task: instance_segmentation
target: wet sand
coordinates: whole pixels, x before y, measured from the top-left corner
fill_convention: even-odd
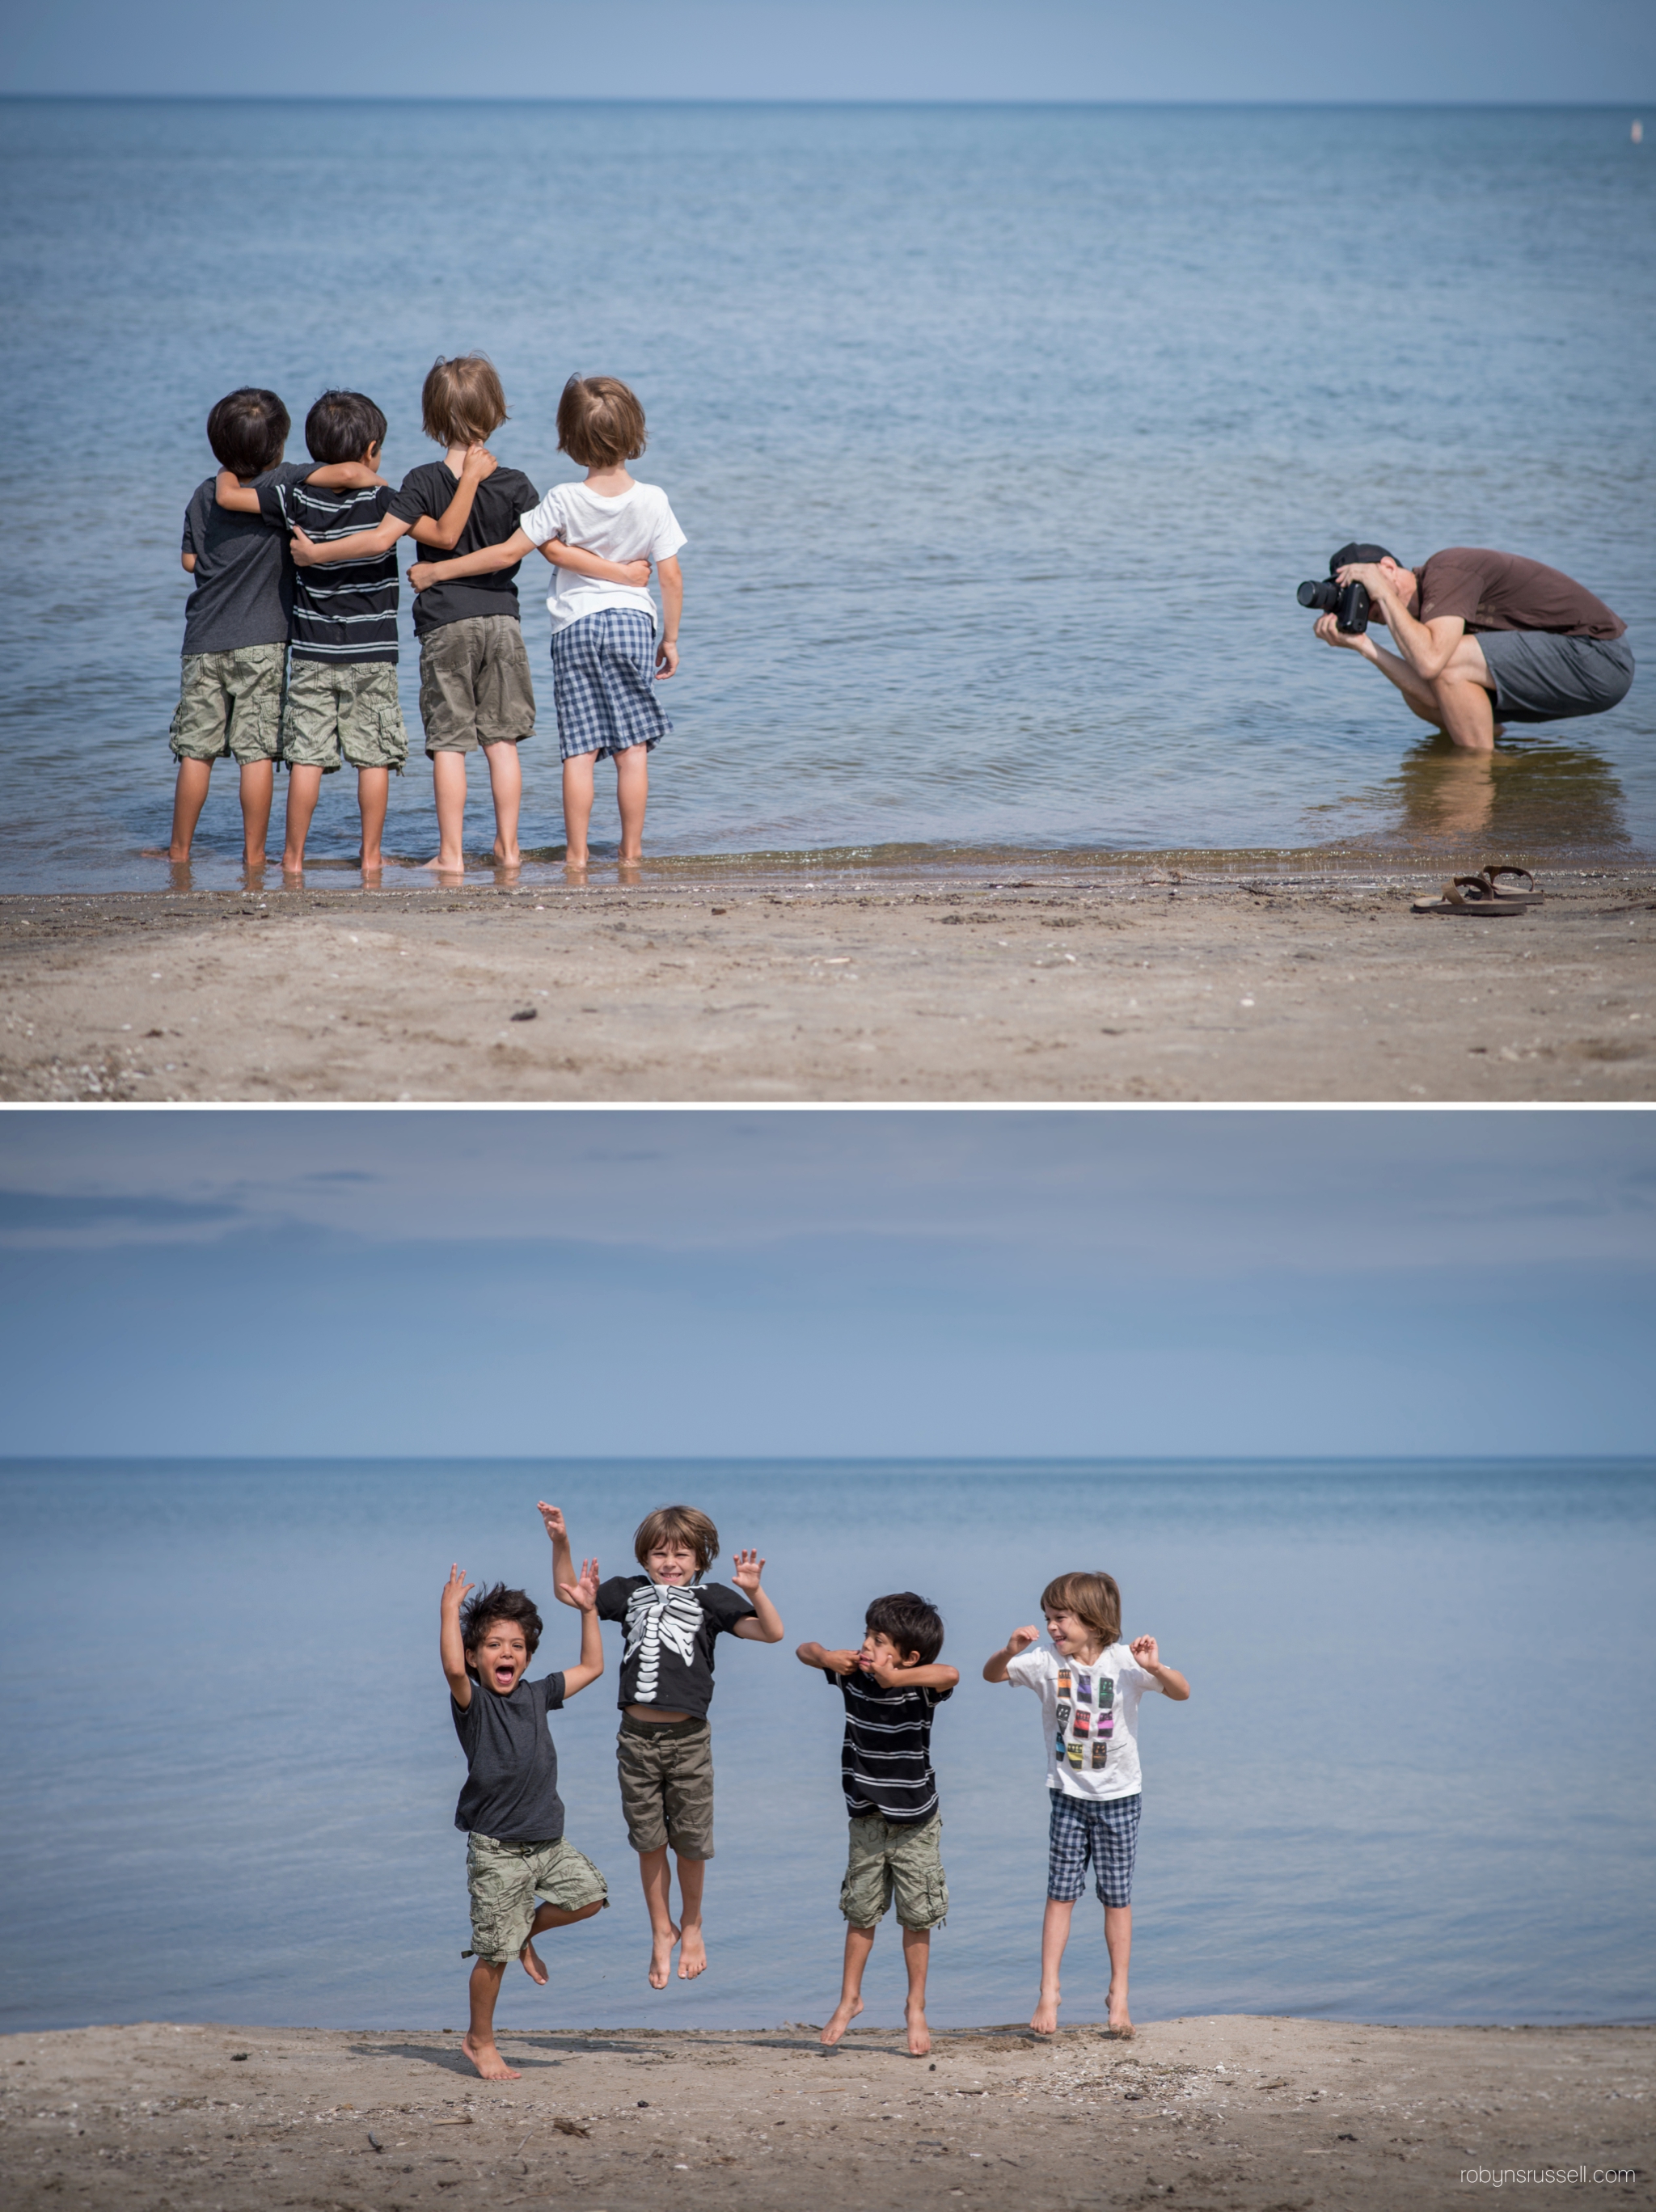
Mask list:
[[[133,2212],[264,2212],[273,2205],[378,2212],[439,2207],[582,2204],[595,2212],[837,2212],[891,2204],[933,2212],[974,2204],[1032,2212],[1170,2201],[1190,2212],[1306,2212],[1307,2207],[1422,2208],[1476,2201],[1476,2171],[1568,2172],[1576,2179],[1513,2184],[1527,2205],[1648,2201],[1654,2030],[1648,2028],[1396,2028],[1233,2016],[1151,2024],[1126,2045],[1079,2026],[1045,2043],[1020,2027],[939,2033],[929,2061],[910,2059],[897,2029],[857,2029],[828,2057],[809,2028],[685,2033],[546,2031],[502,2036],[518,2081],[484,2084],[467,2068],[454,2033],[143,2026],[9,2036],[0,2045],[5,2094],[0,2167],[11,2212],[82,2204]]]
[[[1540,910],[1494,921],[1416,917],[1409,908],[1430,876],[1345,870],[1248,873],[1093,866],[1009,870],[641,870],[637,882],[473,884],[446,890],[390,875],[379,890],[318,875],[297,890],[16,896],[0,900],[0,939],[6,954],[0,1097],[21,1101],[1642,1101],[1656,1094],[1656,869],[1556,869]]]

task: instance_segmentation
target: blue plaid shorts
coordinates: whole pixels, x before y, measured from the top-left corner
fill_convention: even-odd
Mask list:
[[[1084,1892],[1088,1860],[1093,1862],[1097,1897],[1108,1907],[1129,1905],[1142,1794],[1104,1800],[1082,1799],[1056,1790],[1051,1791],[1048,1895],[1055,1901],[1075,1902]]]
[[[582,617],[552,635],[551,653],[560,754],[564,760],[588,755],[606,757],[640,744],[653,748],[673,726],[657,699],[654,678],[655,631],[650,617],[636,609],[610,607]]]

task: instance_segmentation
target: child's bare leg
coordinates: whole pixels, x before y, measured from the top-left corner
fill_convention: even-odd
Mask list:
[[[175,865],[188,862],[194,834],[210,786],[211,762],[185,757],[179,762],[168,857]]]
[[[681,1901],[680,1925],[682,1940],[679,1978],[692,1979],[706,1970],[707,1962],[703,1927],[703,1898],[706,1862],[676,1854]]]
[[[240,798],[244,825],[244,866],[250,870],[261,870],[265,863],[267,837],[273,801],[274,765],[270,760],[243,763],[240,772]]]
[[[358,791],[362,838],[360,865],[364,872],[379,872],[382,866],[381,840],[388,804],[389,769],[383,768],[365,768],[358,771]]]
[[[448,872],[460,872],[464,866],[463,835],[466,789],[466,756],[461,752],[441,750],[432,756],[434,794],[439,831],[439,854],[427,866]]]
[[[514,2080],[521,2078],[517,2071],[507,2067],[496,2045],[493,2026],[495,2007],[505,1966],[479,1959],[475,1962],[470,1978],[470,2025],[461,2047],[481,2077],[495,2080]]]
[[[521,789],[521,774],[518,744],[508,739],[484,747],[496,823],[494,853],[497,864],[514,867],[521,865],[519,834]]]
[[[529,1933],[520,1952],[520,1959],[531,1979],[544,1987],[548,1980],[546,1970],[533,1947],[533,1936],[552,1928],[566,1926],[591,1917],[602,1908],[606,1900],[600,1899],[577,1910],[570,1911],[543,1902],[539,1906]]]
[[[1111,2031],[1126,2036],[1133,2033],[1128,2003],[1129,1968],[1131,1943],[1132,1920],[1130,1905],[1118,1907],[1105,1906],[1105,1933],[1111,1966],[1111,1977],[1108,1996],[1108,2021]]]
[[[323,769],[314,766],[290,767],[285,811],[284,843],[283,866],[284,873],[301,872],[308,831],[320,794]]]
[[[563,762],[562,793],[565,830],[566,867],[584,869],[588,864],[588,829],[594,801],[594,755],[577,755]]]
[[[926,1988],[929,1954],[929,1930],[904,1928],[903,1944],[908,1981],[908,1994],[905,2009],[908,2051],[915,2057],[927,2057],[932,2045],[925,2014]]]
[[[652,1954],[648,1974],[649,1985],[658,1990],[665,1987],[669,1978],[672,1950],[680,1933],[672,1919],[670,1911],[670,1879],[667,1850],[665,1845],[657,1850],[639,1855],[641,1877],[652,1928]]]
[[[825,2048],[837,2045],[853,2019],[864,2009],[860,1991],[863,1972],[875,1939],[875,1928],[861,1928],[847,1924],[841,1995],[838,2003],[823,2031],[820,2040]]]
[[[647,804],[648,774],[648,746],[639,743],[615,755],[621,828],[620,860],[636,860],[642,857],[642,840]]]
[[[1043,1923],[1040,1996],[1031,2025],[1038,2033],[1049,2034],[1056,2033],[1060,2001],[1060,1966],[1069,1935],[1074,1901],[1047,1899]]]

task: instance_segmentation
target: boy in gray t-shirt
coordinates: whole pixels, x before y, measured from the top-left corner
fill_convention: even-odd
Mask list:
[[[180,562],[195,583],[186,609],[180,700],[170,729],[171,749],[179,763],[168,859],[187,863],[215,760],[230,755],[239,764],[246,866],[262,868],[271,804],[293,597],[294,568],[284,541],[254,517],[232,513],[215,504],[216,477],[209,477],[192,494],[185,514]],[[253,487],[310,480],[342,486],[373,478],[358,466],[320,468],[313,462],[288,465],[282,458],[291,422],[275,392],[244,387],[219,400],[208,416],[208,441],[221,465]]]

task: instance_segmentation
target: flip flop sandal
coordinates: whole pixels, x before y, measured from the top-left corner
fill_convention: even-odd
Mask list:
[[[1536,906],[1543,902],[1544,894],[1537,885],[1531,872],[1519,866],[1507,865],[1494,865],[1484,867],[1481,873],[1496,896],[1507,902],[1525,906]],[[1505,877],[1521,879],[1523,887],[1503,890],[1499,879]]]
[[[1411,910],[1416,913],[1490,916],[1525,912],[1542,902],[1544,894],[1532,888],[1528,892],[1502,890],[1497,879],[1503,876],[1521,877],[1533,887],[1533,878],[1528,871],[1515,867],[1498,866],[1487,868],[1477,875],[1458,876],[1445,885],[1440,898],[1413,901]]]

